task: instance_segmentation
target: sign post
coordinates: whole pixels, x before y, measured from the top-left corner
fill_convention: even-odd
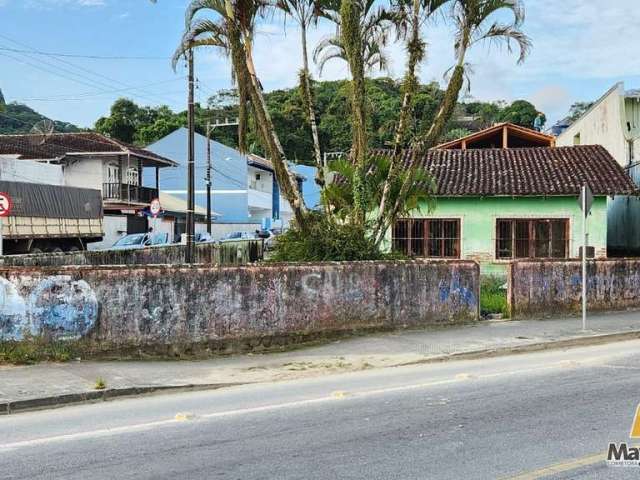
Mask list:
[[[10,195],[4,192],[0,192],[0,256],[4,255],[3,254],[3,218],[9,216],[11,212],[13,205]]]
[[[582,331],[586,330],[587,302],[587,263],[586,259],[587,255],[588,240],[587,223],[587,219],[593,203],[593,194],[589,186],[585,184],[582,186],[579,201],[581,210],[583,214],[582,224],[583,242],[581,259],[582,263]]]

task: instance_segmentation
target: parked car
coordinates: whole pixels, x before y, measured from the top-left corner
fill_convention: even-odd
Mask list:
[[[247,232],[235,231],[229,233],[220,239],[220,242],[225,242],[245,240],[254,240],[257,238],[256,234],[252,232]]]
[[[213,242],[214,240],[212,236],[207,232],[197,232],[194,237],[194,241],[197,243],[206,243]]]
[[[114,243],[110,250],[115,250],[136,249],[151,246],[159,246],[168,244],[168,233],[138,233],[136,234],[129,234],[122,237]]]

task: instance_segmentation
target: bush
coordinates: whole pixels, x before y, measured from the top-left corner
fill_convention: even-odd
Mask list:
[[[269,260],[279,262],[305,262],[379,260],[399,257],[383,253],[376,247],[373,241],[366,234],[366,227],[359,226],[348,223],[340,223],[321,213],[311,212],[307,216],[308,232],[304,233],[294,226],[278,237]]]
[[[481,278],[480,295],[480,303],[481,315],[496,314],[501,314],[505,317],[509,317],[509,312],[507,300],[507,292],[504,286],[504,280],[499,277],[493,276],[487,276]]]

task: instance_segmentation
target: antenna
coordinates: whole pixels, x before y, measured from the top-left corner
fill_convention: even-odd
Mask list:
[[[52,134],[53,134],[55,126],[53,122],[49,119],[44,119],[39,121],[34,124],[30,131],[30,135],[29,140],[33,145],[43,145]]]

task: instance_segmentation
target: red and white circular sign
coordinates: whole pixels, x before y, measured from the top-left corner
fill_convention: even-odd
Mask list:
[[[0,217],[7,217],[10,215],[13,205],[11,198],[8,194],[4,192],[0,192]]]
[[[150,212],[154,217],[158,215],[161,211],[161,206],[160,202],[158,198],[156,198],[151,201],[150,206]]]

